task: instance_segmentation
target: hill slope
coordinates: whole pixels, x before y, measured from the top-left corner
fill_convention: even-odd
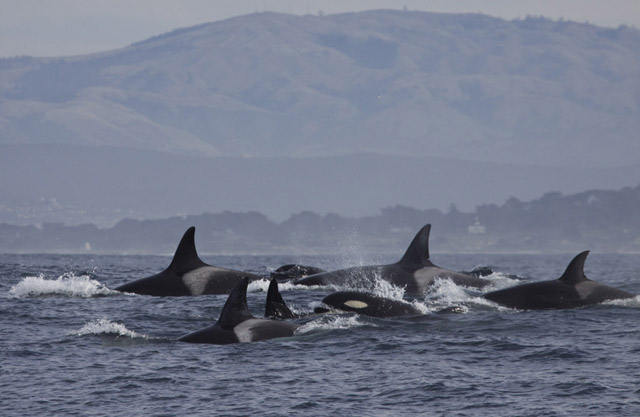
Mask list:
[[[631,28],[607,29],[585,24],[535,19],[508,21],[480,15],[453,15],[416,12],[374,11],[317,17],[261,13],[178,30],[118,50],[83,56],[41,59],[21,58],[0,60],[0,142],[6,144],[61,143],[75,145],[110,146],[213,156],[333,156],[364,152],[550,165],[614,166],[635,163],[640,150],[637,134],[640,128],[640,31]]]

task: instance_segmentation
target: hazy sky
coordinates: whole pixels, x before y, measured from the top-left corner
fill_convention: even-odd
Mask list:
[[[634,0],[413,0],[171,0],[0,0],[0,57],[21,55],[52,56],[80,54],[117,48],[178,28],[255,12],[268,11],[298,14],[316,14],[320,11],[327,14],[370,9],[402,9],[444,12],[477,12],[509,19],[535,15],[615,27],[624,24],[640,28],[640,1]]]

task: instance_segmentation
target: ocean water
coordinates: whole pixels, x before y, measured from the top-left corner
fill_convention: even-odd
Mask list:
[[[227,296],[155,297],[119,294],[108,288],[164,270],[170,261],[170,256],[0,255],[0,416],[64,415],[77,416],[213,416],[324,416],[328,415],[391,416],[635,416],[640,415],[640,298],[572,310],[524,312],[501,308],[479,298],[480,293],[443,281],[414,302],[425,313],[419,317],[380,319],[344,313],[298,320],[302,324],[295,337],[224,346],[177,343],[176,337],[215,323]],[[435,255],[432,260],[440,266],[458,271],[486,265],[493,269],[491,289],[560,276],[574,255]],[[206,263],[267,275],[282,264],[296,262],[330,269],[369,263],[395,262],[390,256],[342,257],[236,256],[201,256]],[[640,255],[590,254],[584,271],[590,278],[640,295]],[[284,283],[280,291],[292,310],[310,312],[331,289],[298,287]],[[254,316],[263,315],[268,280],[249,285],[248,301]],[[389,297],[402,298],[403,290],[380,283],[376,292]],[[439,308],[463,305],[464,314],[437,314]]]

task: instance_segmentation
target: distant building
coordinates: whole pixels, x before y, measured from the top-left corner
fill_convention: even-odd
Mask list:
[[[474,224],[468,226],[468,233],[471,234],[485,234],[486,230],[486,227],[479,222],[477,218],[474,223]]]

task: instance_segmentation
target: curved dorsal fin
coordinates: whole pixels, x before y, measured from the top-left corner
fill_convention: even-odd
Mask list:
[[[287,306],[279,291],[278,286],[277,279],[273,278],[270,283],[268,290],[265,311],[265,317],[272,318],[288,319],[297,317]]]
[[[222,310],[219,318],[217,324],[222,327],[229,330],[233,328],[237,325],[253,317],[250,312],[248,306],[246,296],[249,279],[249,277],[244,276],[238,283],[231,292]]]
[[[559,279],[561,281],[568,284],[573,284],[588,280],[584,273],[584,264],[587,257],[590,251],[585,251],[574,257],[574,258],[569,264],[564,273]]]
[[[195,227],[190,227],[184,234],[177,248],[169,268],[173,270],[178,274],[181,275],[189,271],[203,266],[207,266],[198,256],[195,245],[194,237],[195,235]]]
[[[419,266],[424,266],[431,265],[429,251],[429,239],[431,224],[427,224],[418,232],[409,246],[402,259],[397,263],[402,264],[407,264]]]

